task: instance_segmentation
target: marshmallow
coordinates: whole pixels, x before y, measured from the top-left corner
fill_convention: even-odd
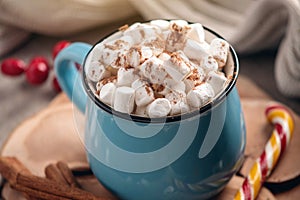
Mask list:
[[[150,37],[145,39],[140,45],[142,47],[147,47],[151,48],[152,52],[153,55],[157,56],[163,52],[165,47],[165,41],[160,37],[153,36],[155,37]]]
[[[127,53],[127,62],[129,65],[130,66],[135,68],[140,65],[141,61],[140,59],[140,55],[139,48],[137,47],[131,47]]]
[[[186,56],[182,50],[180,50],[176,52],[187,66],[192,70],[198,67],[197,66],[194,62],[193,62]]]
[[[104,85],[100,91],[99,98],[101,101],[109,105],[113,106],[115,90],[116,90],[116,87],[114,83],[108,83]]]
[[[102,45],[97,48],[98,53],[99,57],[103,63],[104,65],[109,66],[109,65],[113,67],[118,68],[122,66],[125,66],[126,62],[126,54],[129,49],[133,44],[133,41],[131,37],[127,36],[124,36],[120,38],[109,42]]]
[[[137,106],[135,112],[134,113],[139,116],[147,117],[148,116],[147,113],[147,106]]]
[[[184,92],[172,91],[166,95],[166,98],[170,101],[171,105],[171,109],[170,114],[173,115],[179,114],[181,113],[185,113],[189,111],[190,110],[186,100],[186,94]]]
[[[146,46],[141,46],[140,51],[140,58],[141,62],[143,62],[147,59],[148,59],[153,56],[153,52],[151,48]]]
[[[169,91],[176,91],[185,92],[185,85],[183,81],[178,81],[180,82],[173,80],[175,79],[167,78],[164,81],[164,83],[165,89],[163,90],[167,92],[160,92],[160,94],[164,94]]]
[[[135,69],[133,68],[126,68],[123,67],[119,68],[117,75],[117,85],[120,86],[128,86],[130,87],[132,82],[134,82],[137,78],[138,80],[138,76],[135,73]]]
[[[184,61],[180,54],[176,53],[178,52],[173,52],[175,53],[172,53],[170,59],[164,61],[164,67],[167,72],[173,79],[177,81],[181,81],[190,73],[191,69]]]
[[[183,49],[186,39],[186,34],[189,29],[188,24],[186,21],[182,20],[172,20],[170,23],[170,30],[163,32],[163,36],[166,40],[166,50],[170,52],[174,52],[178,50]]]
[[[179,27],[183,28],[188,26],[188,22],[184,20],[171,20],[170,23],[171,26],[174,26],[175,25]]]
[[[192,71],[194,72],[192,73],[196,73],[197,75],[197,81],[201,81],[200,82],[204,81],[206,74],[204,70],[200,67],[198,67]]]
[[[105,78],[98,82],[97,81],[96,87],[96,89],[99,93],[100,91],[104,85],[108,83],[112,83],[116,84],[117,80],[117,76],[110,76],[112,77]]]
[[[114,104],[113,102],[114,108],[115,110],[123,113],[127,113],[129,114],[133,111],[134,107],[135,90],[134,89],[130,87],[122,86],[123,87],[118,87],[115,92],[114,99]]]
[[[227,59],[227,57],[229,49],[229,45],[225,40],[218,38],[216,38],[212,40],[210,44],[210,52],[214,58],[218,63],[219,67],[224,67],[226,63]]]
[[[184,80],[185,88],[186,88],[185,92],[187,93],[192,89],[196,86],[195,85],[194,81],[188,78],[187,78],[185,79]]]
[[[191,108],[199,108],[201,107],[211,100],[214,96],[214,91],[211,85],[207,83],[204,83],[200,85],[191,90],[187,95],[187,102]]]
[[[217,71],[218,72],[212,71],[210,72],[209,72],[207,76],[207,80],[206,80],[212,87],[214,91],[215,95],[217,95],[222,89],[223,91],[224,86],[227,81],[227,79],[224,74],[224,73]]]
[[[132,30],[137,28],[143,25],[141,24],[143,23],[137,22],[134,23],[125,30]]]
[[[138,44],[140,43],[146,38],[160,34],[161,30],[157,27],[144,24],[143,24],[134,25],[137,27],[133,28],[131,26],[126,30],[123,32],[124,36],[128,36],[132,38],[133,38],[134,44]]]
[[[148,105],[147,109],[147,113],[150,118],[155,118],[164,117],[168,115],[170,113],[171,109],[171,104],[169,100],[165,98],[158,98],[153,101],[153,102]]]
[[[161,33],[162,37],[162,38],[165,42],[166,47],[168,42],[168,38],[172,33],[172,31],[168,30],[166,30]]]
[[[136,90],[137,89],[147,84],[146,83],[146,82],[140,79],[136,79],[136,80],[132,82],[131,87]]]
[[[102,64],[97,61],[93,61],[95,62],[91,62],[88,66],[87,73],[87,77],[91,80],[95,82],[99,82],[98,81],[103,79],[104,78],[111,76],[111,73],[105,69],[105,68]]]
[[[200,43],[203,48],[208,52],[209,52],[210,46],[210,44],[205,41],[204,41]]]
[[[185,91],[188,92],[196,86],[201,84],[204,80],[206,76],[206,74],[202,68],[200,67],[198,67],[194,69],[193,68],[192,72],[184,81],[186,89]]]
[[[150,23],[151,25],[159,27],[161,30],[167,30],[169,27],[170,26],[170,22],[165,20],[154,20],[150,21]]]
[[[183,51],[188,58],[195,60],[199,62],[203,59],[203,57],[207,56],[208,54],[207,50],[206,49],[207,47],[203,44],[205,43],[200,43],[196,41],[191,39],[187,39],[183,49]]]
[[[166,71],[162,65],[163,63],[164,62],[155,57],[152,57],[147,60],[140,66],[140,70],[142,73],[144,77],[148,78],[151,83],[163,83],[163,81],[167,76],[168,75]]]
[[[211,71],[217,71],[218,69],[218,65],[217,61],[212,57],[214,56],[209,55],[207,56],[205,56],[201,62],[201,66],[207,73]]]
[[[203,27],[200,23],[189,24],[190,30],[187,32],[186,37],[196,41],[200,43],[204,42],[205,40],[205,33]]]
[[[132,87],[135,91],[135,102],[137,106],[145,106],[151,102],[155,99],[154,97],[154,93],[151,87],[147,84],[138,79],[132,83]]]
[[[126,49],[127,51],[133,44],[134,46],[134,39],[132,37],[124,35],[125,36],[123,36],[118,39],[110,41],[111,42],[104,43],[104,47],[105,49],[109,49],[113,51],[117,51],[122,49]]]
[[[178,101],[177,103],[173,104],[171,104],[171,108],[170,115],[173,115],[182,114],[186,113],[190,111],[189,105],[186,102],[182,101]]]
[[[140,65],[140,63],[144,62],[147,58],[148,59],[153,56],[153,53],[151,48],[150,47],[142,46],[141,47],[137,46],[134,46],[130,48],[127,54],[127,61],[130,66],[135,68]]]
[[[167,53],[164,52],[162,53],[157,57],[161,60],[164,61],[169,60],[171,56]]]
[[[96,62],[94,61],[99,62],[101,59],[101,62],[103,62],[101,56],[104,49],[104,45],[102,44],[105,44],[101,42],[101,43],[95,45],[95,46],[91,52],[90,51],[89,57],[90,61],[89,59],[90,62]]]

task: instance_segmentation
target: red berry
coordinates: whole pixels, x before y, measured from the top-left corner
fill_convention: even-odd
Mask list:
[[[38,85],[46,81],[48,77],[50,69],[49,65],[47,61],[44,57],[36,57],[30,61],[28,68],[26,71],[26,76],[27,80],[30,84],[37,85]]]
[[[3,61],[1,65],[1,70],[3,74],[11,76],[16,76],[20,75],[25,71],[26,67],[26,66],[25,62],[20,59],[14,58],[8,58],[4,60]]]
[[[37,56],[33,58],[32,58],[29,63],[32,64],[30,63],[39,62],[37,63],[42,62],[48,65],[49,66],[48,60],[43,56]]]
[[[80,70],[82,66],[80,65],[82,64],[76,63],[75,62],[76,69],[79,70]]]
[[[53,49],[52,54],[53,59],[55,59],[55,58],[60,51],[71,44],[72,43],[66,40],[61,40],[63,41],[60,41],[54,45]]]
[[[52,84],[55,91],[60,92],[61,92],[61,88],[56,77],[54,77],[52,81]]]

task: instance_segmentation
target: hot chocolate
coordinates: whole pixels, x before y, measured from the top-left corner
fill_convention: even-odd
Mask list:
[[[224,70],[227,60],[229,49],[229,44],[224,40],[219,38],[215,38],[208,42],[205,37],[205,32],[201,24],[198,23],[190,24],[183,20],[154,20],[147,23],[136,23],[130,26],[125,25],[119,29],[119,31],[95,46],[86,63],[86,70],[87,78],[94,84],[96,96],[103,102],[120,112],[147,117],[161,117],[182,114],[199,108],[211,101],[225,88],[230,78],[225,75]]]

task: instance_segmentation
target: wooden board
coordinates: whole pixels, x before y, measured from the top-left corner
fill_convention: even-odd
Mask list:
[[[49,106],[34,116],[28,119],[18,126],[12,133],[6,142],[1,152],[1,155],[12,156],[17,156],[35,175],[44,176],[44,167],[50,163],[53,163],[59,160],[63,160],[67,162],[70,167],[88,167],[86,159],[83,145],[75,127],[73,115],[74,113],[73,106],[64,94],[59,94],[49,105]],[[272,126],[266,122],[264,111],[265,107],[271,102],[271,98],[250,81],[244,77],[240,77],[238,83],[238,89],[241,97],[247,128],[246,161],[241,170],[241,174],[246,175],[254,159],[258,157],[262,151],[266,142],[271,134]],[[280,160],[277,167],[272,175],[267,181],[278,183],[285,182],[300,176],[300,163],[297,156],[300,151],[299,130],[300,118],[294,114],[295,119],[297,122],[294,137],[291,143]],[[235,176],[218,198],[220,199],[227,199],[233,195],[237,191],[243,179]],[[260,194],[259,199],[275,199],[268,190],[263,189]],[[101,188],[94,191],[107,192],[102,186]],[[4,192],[8,193],[8,189]]]
[[[262,152],[266,143],[270,136],[273,128],[273,126],[267,123],[264,114],[264,108],[271,102],[266,100],[243,100],[243,106],[244,112],[247,113],[245,116],[247,124],[247,142],[245,154],[247,158],[241,170],[241,174],[246,175],[249,171],[255,160]],[[293,137],[288,147],[281,157],[278,164],[274,170],[273,169],[272,175],[268,178],[267,182],[274,183],[281,183],[289,181],[300,176],[300,161],[299,157],[300,149],[300,126],[299,128],[300,121],[299,117],[294,114],[295,124],[296,124]]]

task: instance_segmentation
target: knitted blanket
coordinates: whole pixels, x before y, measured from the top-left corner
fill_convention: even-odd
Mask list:
[[[234,47],[240,53],[252,53],[271,48],[278,48],[275,64],[275,75],[276,83],[280,91],[285,95],[291,97],[300,97],[300,0],[258,0],[256,1],[250,0],[234,0],[142,0],[138,1],[134,0],[130,0],[146,19],[159,18],[181,18],[196,22],[199,22],[215,30],[225,37]]]

